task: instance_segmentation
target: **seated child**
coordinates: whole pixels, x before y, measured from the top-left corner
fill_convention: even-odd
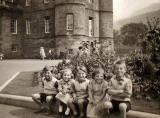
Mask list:
[[[59,108],[59,110],[60,114],[63,110],[63,106],[62,103],[66,104],[67,106],[67,108],[65,112],[65,115],[69,115],[70,113],[70,108],[68,104],[71,99],[72,99],[71,93],[71,89],[72,83],[75,81],[71,78],[73,77],[73,73],[72,73],[71,69],[67,68],[63,70],[62,73],[62,78],[63,79],[59,80],[59,83],[58,88],[59,92],[56,96],[56,98],[60,101]]]
[[[46,67],[46,72],[45,70],[44,76],[41,81],[42,83],[43,88],[43,92],[34,94],[32,95],[32,99],[40,106],[40,110],[34,113],[38,113],[45,112],[46,110],[46,104],[48,105],[47,108],[48,106],[47,110],[50,111],[51,111],[50,106],[52,102],[52,101],[55,97],[57,93],[58,84],[58,80],[52,76],[51,71],[50,73],[49,67]]]
[[[73,83],[72,88],[73,94],[72,93],[73,97],[74,98],[70,101],[70,105],[73,111],[73,115],[75,115],[76,117],[77,113],[77,112],[74,105],[72,104],[74,103],[78,104],[78,105],[80,112],[80,117],[82,117],[83,118],[85,114],[84,102],[85,103],[87,103],[88,93],[88,88],[89,80],[86,78],[87,70],[84,66],[80,66],[82,67],[79,67],[76,74],[77,76],[74,83]]]
[[[108,92],[112,95],[111,96],[112,100],[111,100],[113,107],[113,111],[120,111],[122,118],[126,118],[126,112],[130,110],[131,108],[130,98],[132,94],[132,82],[126,75],[125,77],[126,71],[126,66],[125,61],[121,60],[120,60],[116,62],[114,66],[114,73],[115,75],[111,78],[110,83],[110,88]]]
[[[111,101],[110,103],[109,95],[107,93],[108,88],[108,84],[104,79],[104,70],[101,68],[97,68],[94,72],[92,76],[93,80],[90,80],[90,82],[88,86],[89,99],[89,103],[87,107],[87,117],[91,118],[95,118],[100,117],[101,114],[102,116],[102,110],[106,112],[110,111],[109,110],[112,106]]]

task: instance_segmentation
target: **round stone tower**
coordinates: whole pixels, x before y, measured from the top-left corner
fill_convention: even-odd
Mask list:
[[[85,40],[85,19],[84,21],[85,15],[85,0],[55,0],[55,36],[57,49],[60,51],[63,51],[67,49],[78,49],[78,46],[79,42]]]
[[[99,0],[99,39],[102,45],[102,50],[105,51],[111,51],[115,50],[113,48],[113,43],[114,45],[113,40],[113,0]]]

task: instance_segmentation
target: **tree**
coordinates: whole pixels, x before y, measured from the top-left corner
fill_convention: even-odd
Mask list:
[[[153,20],[155,21],[151,20],[153,21],[148,21],[149,30],[143,37],[143,39],[141,43],[142,45],[142,49],[143,53],[149,55],[151,57],[151,61],[155,64],[156,64],[159,69],[160,67],[160,27],[158,27],[159,22],[160,24],[160,20],[158,19]],[[156,25],[154,25],[154,26],[150,24],[158,24]]]
[[[123,44],[126,45],[130,45],[130,46],[134,45],[138,43],[139,36],[140,34],[144,34],[147,30],[147,26],[145,24],[141,23],[132,23],[124,25],[120,30],[121,32],[121,37],[123,41]]]

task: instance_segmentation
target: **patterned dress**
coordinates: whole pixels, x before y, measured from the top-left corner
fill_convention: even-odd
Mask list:
[[[72,92],[71,88],[74,82],[74,81],[75,80],[71,79],[67,82],[62,79],[59,81],[58,88],[59,93],[56,95],[56,97],[57,99],[66,104],[68,104],[68,101],[72,99],[72,97],[71,92]]]
[[[91,80],[88,87],[89,91],[90,93],[91,91],[92,97],[90,95],[89,98],[89,103],[87,107],[87,117],[94,118],[96,118],[100,116],[100,113],[103,109],[104,111],[104,102],[108,101],[107,100],[108,95],[107,92],[108,87],[108,83],[104,80],[103,81],[101,84],[98,84],[94,81],[96,80]],[[93,101],[97,104],[90,103],[92,98],[93,97]]]

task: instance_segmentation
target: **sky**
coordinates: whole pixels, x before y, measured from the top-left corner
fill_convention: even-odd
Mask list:
[[[160,3],[160,0],[113,0],[113,4],[114,16],[114,22],[116,22],[118,20],[126,18],[130,16],[135,12],[136,12],[136,11],[151,5],[151,4]]]

